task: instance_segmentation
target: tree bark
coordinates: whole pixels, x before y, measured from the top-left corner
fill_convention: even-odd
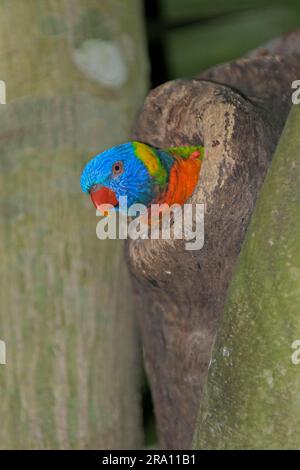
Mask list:
[[[300,145],[300,107],[294,106],[281,139],[258,201],[241,253],[220,326],[201,408],[195,439],[195,447],[205,449],[300,449],[299,431],[300,421],[299,390],[300,386],[299,355],[300,335],[299,315],[300,303],[300,165],[299,161]]]
[[[291,83],[300,76],[299,56],[289,40],[285,38],[287,54],[277,52],[278,45],[282,48],[282,42],[252,53],[249,57],[213,68],[196,80],[180,80],[167,83],[152,91],[146,100],[133,133],[134,138],[159,147],[194,144],[204,144],[207,156],[203,162],[198,186],[190,202],[205,203],[205,242],[202,251],[187,252],[183,241],[154,240],[130,241],[127,246],[127,254],[139,308],[139,319],[143,336],[145,362],[151,385],[162,447],[179,449],[191,447],[199,401],[206,376],[219,317],[223,309],[226,295],[233,271],[256,200],[291,105]]]
[[[0,339],[6,342],[7,364],[0,366],[0,449],[91,448],[133,448],[141,445],[140,376],[140,358],[129,278],[123,258],[122,246],[119,241],[99,242],[95,232],[97,220],[91,204],[80,191],[79,181],[81,170],[90,157],[113,144],[126,140],[129,126],[145,92],[147,71],[140,0],[128,0],[125,6],[122,0],[35,0],[25,1],[11,0],[0,4],[0,44],[1,55],[0,78],[7,83],[7,104],[0,107],[0,139],[1,143],[0,200],[1,219],[0,230],[1,281],[0,286]]]

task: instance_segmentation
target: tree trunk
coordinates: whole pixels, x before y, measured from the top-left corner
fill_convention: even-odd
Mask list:
[[[276,43],[254,52],[249,57],[213,68],[196,80],[169,82],[152,91],[147,98],[134,131],[133,137],[159,147],[193,144],[205,145],[206,156],[203,162],[198,186],[190,202],[205,203],[205,244],[201,251],[186,251],[184,241],[152,240],[130,241],[127,246],[128,259],[140,308],[139,317],[143,336],[145,361],[152,389],[161,444],[165,448],[187,448],[191,446],[200,396],[206,376],[218,320],[223,308],[228,287],[246,230],[260,189],[291,105],[291,82],[300,77],[300,61],[296,51],[300,35],[298,31]]]
[[[7,85],[7,104],[0,107],[0,139],[1,143],[0,200],[1,219],[0,232],[1,279],[0,286],[0,337],[6,344],[7,365],[0,365],[0,448],[26,449],[39,448],[137,448],[141,444],[140,379],[140,358],[129,281],[120,241],[98,241],[95,231],[97,220],[93,209],[80,190],[79,181],[81,170],[90,157],[107,147],[126,139],[130,123],[145,92],[147,72],[140,1],[102,0],[39,0],[22,1],[13,0],[0,3],[1,64],[0,77]]]
[[[300,417],[299,391],[300,385],[299,352],[293,350],[300,346],[300,325],[299,321],[300,301],[300,166],[300,107],[294,106],[281,139],[261,193],[239,260],[218,334],[203,400],[195,438],[195,447],[209,449],[300,449],[299,429]]]

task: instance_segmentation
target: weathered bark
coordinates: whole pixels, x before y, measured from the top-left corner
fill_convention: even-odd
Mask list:
[[[202,250],[193,252],[186,251],[182,241],[131,241],[128,245],[128,257],[137,297],[140,306],[139,317],[143,335],[145,361],[153,393],[161,445],[168,448],[186,448],[191,446],[199,400],[206,375],[218,319],[223,309],[226,294],[236,260],[262,183],[291,105],[291,82],[300,76],[300,58],[291,52],[287,56],[263,53],[217,67],[204,74],[197,80],[168,82],[151,92],[145,103],[136,125],[133,137],[159,147],[190,144],[205,144],[206,157],[203,163],[198,187],[191,200],[206,205],[205,226],[205,243]]]
[[[137,448],[141,442],[139,390],[139,351],[128,275],[122,254],[122,246],[119,241],[99,242],[95,233],[97,220],[90,202],[80,192],[79,179],[83,165],[97,152],[127,138],[130,123],[147,87],[144,43],[139,0],[127,0],[125,9],[123,0],[33,0],[27,1],[11,0],[0,4],[0,77],[7,84],[7,105],[0,107],[0,201],[1,205],[0,244],[0,338],[6,342],[8,364],[0,367],[0,448]]]
[[[300,307],[300,220],[299,216],[300,202],[300,106],[294,106],[287,123],[259,198],[239,259],[238,265],[228,294],[228,298],[218,333],[207,383],[204,394],[195,439],[195,447],[205,449],[300,449],[300,405],[299,400],[300,378],[298,361],[299,353],[292,348],[299,347],[300,331],[299,315]]]

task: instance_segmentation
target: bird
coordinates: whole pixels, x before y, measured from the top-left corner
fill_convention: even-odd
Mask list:
[[[80,181],[82,192],[89,194],[94,205],[98,209],[104,204],[109,204],[117,211],[121,210],[119,200],[121,196],[127,196],[127,207],[136,204],[142,204],[148,208],[153,204],[167,204],[171,206],[175,204],[183,205],[193,193],[198,182],[201,168],[201,164],[204,157],[204,146],[185,146],[160,148],[138,141],[131,141],[113,147],[98,154],[87,163],[82,172]]]

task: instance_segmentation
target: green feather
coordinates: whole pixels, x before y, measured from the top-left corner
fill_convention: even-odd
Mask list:
[[[175,156],[178,155],[185,159],[189,158],[191,154],[197,150],[201,152],[200,159],[203,159],[204,155],[204,147],[200,146],[178,146],[180,147],[176,147],[164,148],[163,150]]]

